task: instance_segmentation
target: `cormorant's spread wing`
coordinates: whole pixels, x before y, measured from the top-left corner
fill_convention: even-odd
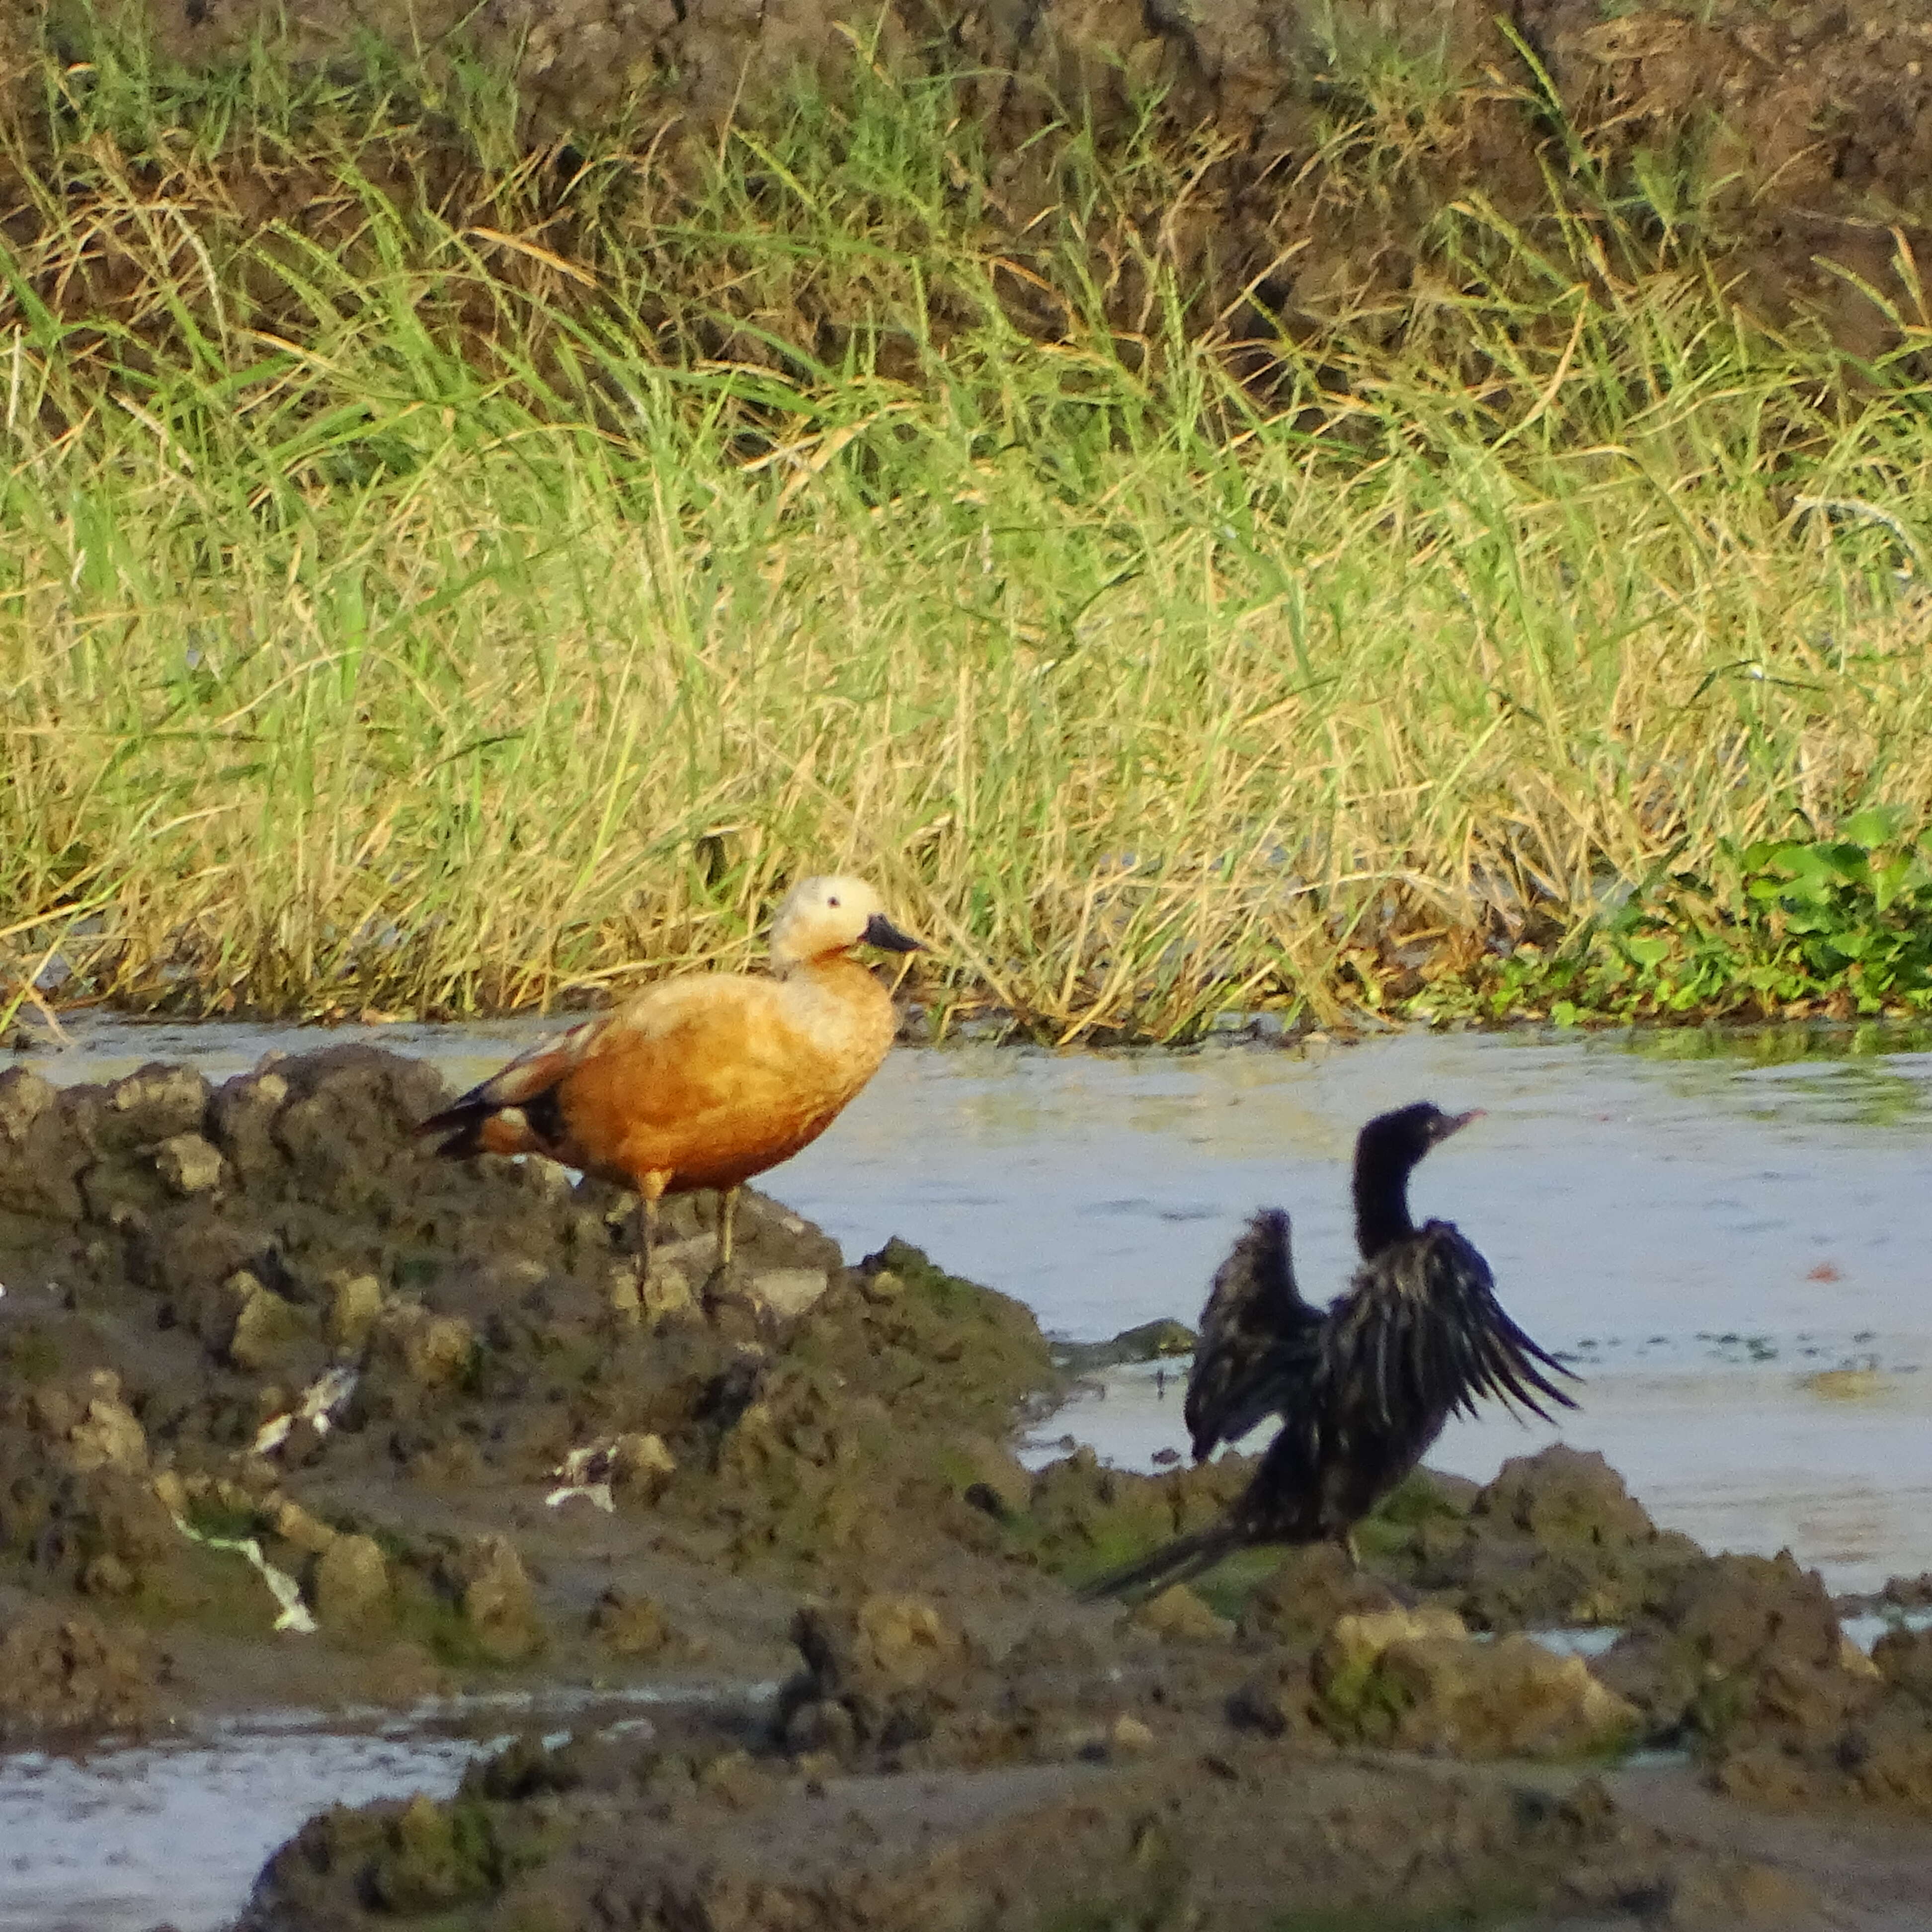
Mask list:
[[[1293,1276],[1288,1215],[1277,1209],[1258,1213],[1216,1272],[1204,1309],[1184,1408],[1196,1460],[1204,1460],[1220,1442],[1234,1440],[1293,1401],[1305,1389],[1313,1360],[1312,1338],[1323,1318],[1302,1298]]]
[[[1478,1252],[1449,1223],[1431,1221],[1415,1239],[1360,1271],[1340,1325],[1348,1336],[1344,1351],[1359,1394],[1384,1426],[1400,1427],[1426,1417],[1473,1413],[1479,1400],[1491,1396],[1550,1421],[1547,1403],[1574,1408],[1576,1402],[1544,1371],[1573,1381],[1577,1378],[1526,1335],[1502,1309],[1489,1267]]]

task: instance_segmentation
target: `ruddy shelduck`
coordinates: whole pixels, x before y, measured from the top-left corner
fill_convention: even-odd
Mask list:
[[[715,973],[670,979],[517,1060],[421,1124],[418,1132],[447,1132],[440,1155],[536,1153],[637,1192],[639,1264],[646,1269],[661,1198],[696,1189],[718,1191],[718,1264],[729,1265],[736,1192],[742,1183],[791,1157],[820,1136],[878,1070],[896,1031],[892,1002],[885,986],[849,954],[860,944],[902,954],[922,945],[890,922],[874,890],[856,878],[811,878],[794,886],[779,906],[771,933],[772,976]]]

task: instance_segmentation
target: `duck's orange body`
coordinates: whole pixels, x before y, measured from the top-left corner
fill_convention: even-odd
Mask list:
[[[645,1238],[662,1196],[703,1188],[722,1191],[721,1258],[728,1260],[729,1198],[740,1184],[789,1158],[820,1136],[878,1070],[894,1037],[891,997],[874,976],[845,955],[861,941],[904,951],[917,944],[891,926],[862,881],[808,880],[788,897],[772,933],[776,977],[712,974],[668,981],[508,1066],[422,1124],[422,1132],[447,1131],[443,1154],[536,1153],[638,1191],[643,1204]]]

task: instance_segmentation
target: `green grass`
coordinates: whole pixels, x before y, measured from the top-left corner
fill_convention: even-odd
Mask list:
[[[1625,1012],[1773,1010],[1844,994],[1844,964],[1786,971],[1748,853],[1826,839],[1874,806],[1904,842],[1932,819],[1921,527],[1932,470],[1918,324],[1893,362],[1863,364],[1748,323],[1658,203],[1696,203],[1695,182],[1654,178],[1645,206],[1551,163],[1548,208],[1527,226],[1467,196],[1429,218],[1401,313],[1337,311],[1246,386],[1180,256],[1140,214],[1185,194],[1189,158],[1135,136],[1103,148],[1072,118],[1051,134],[1063,208],[1017,242],[996,217],[986,160],[944,83],[856,74],[838,99],[801,82],[788,111],[670,164],[616,131],[582,151],[523,154],[508,94],[478,74],[293,76],[269,56],[196,78],[104,34],[86,62],[37,69],[8,121],[0,168],[27,208],[0,257],[0,1023],[46,962],[72,968],[68,992],[192,1011],[467,1012],[555,1003],[694,964],[745,963],[775,892],[808,869],[861,870],[935,948],[916,982],[942,1016],[992,1002],[1046,1037],[1184,1036],[1228,1010]],[[1364,62],[1317,158],[1369,196],[1405,182],[1447,86],[1428,64]],[[1693,895],[1711,932],[1769,935],[1644,980],[1642,918]],[[1848,1010],[1915,1004],[1916,965]]]

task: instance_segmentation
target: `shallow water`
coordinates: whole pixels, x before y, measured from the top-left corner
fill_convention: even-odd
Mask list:
[[[596,1723],[604,1730],[648,1729],[650,1720],[631,1708],[720,1693],[669,1688],[617,1696],[566,1694],[442,1700],[406,1714],[380,1714],[366,1730],[346,1732],[304,1714],[203,1725],[171,1740],[99,1749],[79,1757],[28,1753],[0,1754],[0,1932],[142,1932],[164,1919],[178,1932],[202,1932],[231,1921],[266,1858],[310,1816],[334,1803],[351,1806],[424,1792],[440,1798],[452,1794],[470,1761],[500,1748],[514,1733],[503,1726]],[[766,1697],[774,1686],[748,1686],[740,1696]]]
[[[1404,1036],[1351,1048],[1072,1057],[982,1048],[898,1054],[822,1142],[770,1178],[774,1194],[828,1227],[855,1257],[901,1232],[956,1270],[1022,1296],[1051,1329],[1092,1339],[1162,1314],[1194,1319],[1208,1277],[1246,1216],[1264,1203],[1293,1210],[1300,1273],[1311,1293],[1340,1286],[1350,1261],[1346,1166],[1356,1127],[1373,1112],[1420,1096],[1489,1114],[1419,1170],[1415,1207],[1454,1217],[1492,1259],[1506,1304],[1540,1341],[1571,1356],[1589,1379],[1564,1437],[1605,1453],[1657,1516],[1715,1547],[1793,1551],[1844,1590],[1932,1567],[1932,1298],[1923,1261],[1932,1228],[1932,1055],[1906,1048],[1851,1052],[1843,1036],[1786,1032],[1753,1036]],[[385,1735],[340,1737],[284,1726],[206,1732],[185,1743],[69,1760],[0,1756],[0,1932],[134,1932],[165,1916],[188,1932],[232,1914],[265,1853],[321,1804],[451,1788],[484,1741],[389,1725]],[[464,1028],[303,1029],[146,1025],[101,1019],[74,1026],[75,1046],[31,1062],[57,1082],[113,1077],[150,1058],[195,1060],[217,1078],[260,1056],[361,1036],[434,1059],[469,1083],[548,1029],[526,1022]],[[1177,1376],[1148,1367],[1117,1371],[1055,1418],[1032,1453],[1048,1456],[1065,1432],[1138,1467],[1184,1445]],[[1448,1431],[1431,1460],[1480,1478],[1557,1432],[1492,1414]]]
[[[1346,1167],[1356,1128],[1370,1114],[1420,1096],[1487,1114],[1418,1170],[1414,1208],[1454,1218],[1492,1261],[1505,1304],[1540,1342],[1570,1357],[1588,1381],[1563,1438],[1604,1452],[1658,1518],[1714,1547],[1793,1552],[1845,1591],[1932,1568],[1932,1055],[1897,1037],[1781,1028],[1755,1033],[1405,1034],[1348,1047],[1069,1055],[985,1046],[898,1053],[821,1141],[769,1178],[772,1193],[828,1228],[854,1257],[902,1233],[952,1269],[1020,1295],[1052,1330],[1090,1340],[1162,1315],[1196,1319],[1208,1279],[1246,1216],[1262,1204],[1292,1208],[1300,1276],[1311,1294],[1340,1287],[1352,1261]],[[362,1036],[433,1059],[466,1084],[548,1030],[542,1022],[330,1030],[148,1024],[104,1018],[74,1024],[75,1046],[32,1059],[57,1082],[112,1076],[151,1058],[195,1059],[214,1078],[253,1065],[261,1054]],[[1069,1408],[1054,1424],[1136,1467],[1185,1443],[1176,1388],[1126,1378]],[[1493,1412],[1446,1431],[1431,1460],[1480,1479],[1559,1432]]]

